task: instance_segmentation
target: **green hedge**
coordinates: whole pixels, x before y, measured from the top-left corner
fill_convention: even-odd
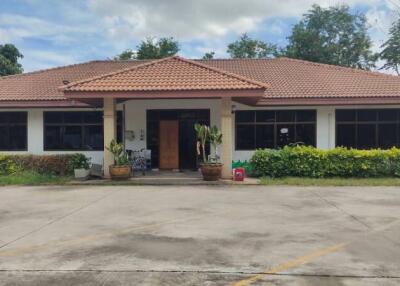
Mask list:
[[[46,175],[72,175],[74,168],[79,168],[83,161],[89,161],[83,154],[76,154],[54,155],[8,155],[0,154],[0,175],[8,175],[17,173],[25,171],[30,171]]]
[[[313,147],[303,146],[288,147],[288,146],[278,150],[264,149],[260,149],[255,152],[250,162],[253,166],[255,174],[259,176],[280,177],[288,176],[321,178],[326,177],[379,177],[400,176],[400,149],[394,148],[387,150],[373,149],[375,150],[361,150],[341,148],[337,148],[330,150],[321,150]]]

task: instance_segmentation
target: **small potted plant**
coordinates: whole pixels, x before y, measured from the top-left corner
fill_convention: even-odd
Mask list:
[[[72,156],[70,163],[74,171],[74,175],[76,179],[81,180],[85,180],[89,177],[90,171],[90,158],[87,158],[85,155],[77,153]]]
[[[222,135],[216,126],[210,127],[206,125],[197,124],[196,123],[194,127],[196,132],[198,142],[197,149],[198,155],[202,154],[201,172],[205,181],[218,181],[221,177],[222,168],[223,164],[219,162],[219,158],[217,150],[218,146],[222,144]],[[208,157],[206,154],[206,143],[210,143],[212,148],[211,153],[212,155]]]
[[[119,180],[126,179],[130,178],[131,174],[131,167],[130,167],[127,153],[124,151],[124,147],[122,143],[118,143],[114,140],[112,140],[109,145],[110,146],[106,146],[106,149],[113,154],[114,158],[114,165],[109,166],[109,170],[111,178],[115,180]]]

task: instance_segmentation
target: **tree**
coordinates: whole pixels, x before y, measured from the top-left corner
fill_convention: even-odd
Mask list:
[[[206,59],[205,60],[209,59],[213,59],[215,54],[215,52],[213,51],[209,52],[206,52],[203,57],[202,59]]]
[[[245,33],[240,36],[239,40],[229,44],[227,52],[230,54],[231,58],[269,58],[277,55],[277,49],[276,45],[271,44],[261,41],[250,38],[246,33]]]
[[[179,43],[172,38],[160,38],[158,41],[153,38],[148,38],[140,43],[138,47],[136,58],[139,59],[159,59],[167,57],[172,56],[178,53],[179,49]]]
[[[114,56],[114,60],[128,60],[135,59],[136,55],[134,51],[130,49],[128,49],[124,51],[120,54],[115,57]]]
[[[366,18],[364,14],[351,14],[348,6],[344,5],[325,9],[317,5],[313,5],[311,10],[306,14],[304,14],[302,20],[293,27],[291,36],[288,37],[289,43],[285,50],[288,57],[302,59],[317,62],[369,70],[370,68],[374,67],[378,56],[371,51],[371,41],[368,32]]]
[[[23,58],[23,56],[16,47],[12,44],[3,44],[5,45],[0,45],[0,76],[4,76],[8,75],[19,74],[23,72],[23,70],[22,65],[17,61],[21,58]]]
[[[381,59],[385,60],[386,62],[381,69],[385,69],[387,70],[392,69],[400,76],[400,18],[393,23],[389,31],[389,38],[381,47],[383,49],[380,54]]]
[[[114,58],[115,60],[144,59],[159,59],[175,55],[179,52],[179,43],[172,38],[173,37],[167,38],[161,38],[157,40],[154,38],[149,37],[144,40],[137,46],[137,50],[136,52],[130,49],[125,50]]]

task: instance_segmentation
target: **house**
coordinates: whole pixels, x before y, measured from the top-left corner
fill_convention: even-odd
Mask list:
[[[112,162],[111,154],[103,148],[115,137],[130,150],[150,149],[152,153],[152,167],[163,169],[192,169],[197,167],[196,142],[193,124],[197,122],[218,126],[224,135],[220,153],[224,165],[223,176],[230,177],[231,160],[248,160],[256,148],[277,148],[297,141],[324,149],[344,146],[364,149],[373,148],[388,148],[400,145],[400,78],[390,75],[285,58],[269,59],[236,59],[190,60],[179,57],[170,57],[161,60],[105,61],[96,61],[0,78],[0,148],[1,152],[45,154],[81,152],[92,158],[93,162],[104,163],[104,173],[108,177],[108,167]]]

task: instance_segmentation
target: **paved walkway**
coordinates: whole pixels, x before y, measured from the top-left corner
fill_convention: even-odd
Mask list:
[[[400,189],[392,187],[307,187],[215,186],[65,186],[61,187],[0,187],[0,285],[199,285],[400,285]]]

